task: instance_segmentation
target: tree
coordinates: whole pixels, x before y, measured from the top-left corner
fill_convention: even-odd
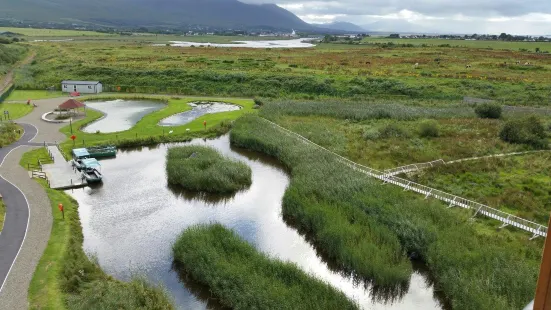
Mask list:
[[[400,38],[400,35],[398,34],[391,34],[390,33],[389,38]]]
[[[538,47],[536,47],[535,50],[536,53],[539,53],[540,52],[540,48]]]
[[[535,116],[531,116],[526,118],[510,120],[505,124],[499,134],[501,139],[506,142],[518,144],[526,144],[536,148],[548,148],[548,143],[544,127],[540,119]]]
[[[476,106],[475,111],[475,112],[480,118],[499,119],[501,116],[502,112],[502,108],[500,105],[492,103],[484,103]]]

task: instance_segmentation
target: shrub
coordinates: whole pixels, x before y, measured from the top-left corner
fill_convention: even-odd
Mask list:
[[[182,272],[183,276],[189,275],[196,281],[209,287],[211,293],[225,306],[237,309],[355,309],[359,307],[348,299],[343,293],[327,284],[305,273],[294,264],[270,258],[266,254],[259,252],[235,233],[219,224],[212,225],[198,225],[187,228],[178,238],[173,246],[173,252],[177,268]]]
[[[548,142],[546,138],[545,128],[540,119],[534,116],[507,121],[501,130],[499,135],[502,140],[506,142],[518,144],[526,144],[538,148],[544,148],[548,147]]]
[[[237,191],[249,186],[252,182],[251,177],[252,173],[250,168],[244,163],[224,157],[219,152],[212,148],[200,146],[186,146],[182,147],[175,147],[168,150],[166,166],[167,175],[169,184],[179,185],[188,190],[215,193],[229,193]]]
[[[438,137],[439,135],[439,130],[437,122],[433,120],[429,120],[422,122],[420,125],[420,131],[419,133],[421,137],[429,138],[434,137]]]
[[[484,103],[477,105],[475,108],[475,113],[481,118],[495,119],[499,119],[501,116],[502,112],[502,108],[500,105],[491,103]]]
[[[258,98],[254,98],[253,100],[255,104],[255,105],[259,106],[263,106],[264,104],[263,100],[262,100]]]
[[[395,138],[406,137],[408,136],[404,129],[398,125],[393,123],[391,123],[379,129],[379,137],[382,138]]]

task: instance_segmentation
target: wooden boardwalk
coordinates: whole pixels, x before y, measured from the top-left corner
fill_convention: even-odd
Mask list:
[[[440,200],[446,203],[451,207],[456,206],[467,209],[474,210],[473,217],[480,214],[499,221],[502,223],[501,227],[512,226],[528,232],[532,234],[532,239],[540,236],[547,237],[547,226],[542,225],[490,207],[455,195],[451,194],[394,176],[390,176],[384,172],[356,163],[319,145],[296,133],[278,125],[266,119],[262,118],[261,119],[290,136],[298,139],[302,142],[334,155],[337,161],[353,169],[366,175],[380,180],[387,184],[391,184],[402,187],[407,191],[412,191],[424,195],[427,200],[430,197]]]

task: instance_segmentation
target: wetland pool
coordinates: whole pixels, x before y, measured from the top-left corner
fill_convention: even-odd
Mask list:
[[[105,114],[103,117],[82,128],[82,131],[89,133],[95,133],[98,131],[101,133],[110,133],[124,131],[130,129],[145,116],[161,109],[167,105],[158,101],[132,100],[119,100],[101,101],[90,101],[86,102],[86,107],[99,111]]]
[[[84,251],[90,255],[95,255],[105,272],[121,280],[128,280],[137,275],[142,275],[153,283],[159,283],[165,287],[179,309],[215,309],[219,307],[206,288],[183,277],[173,268],[172,245],[179,234],[187,227],[194,224],[218,222],[234,230],[259,250],[279,259],[291,261],[307,272],[335,286],[365,309],[443,309],[439,298],[435,294],[429,276],[421,268],[415,268],[408,287],[404,287],[401,292],[380,292],[336,270],[320,256],[314,247],[299,232],[284,221],[281,212],[282,197],[290,181],[287,171],[271,158],[230,146],[229,135],[211,140],[195,139],[190,144],[213,146],[223,154],[243,161],[252,168],[252,186],[231,196],[202,196],[169,187],[166,179],[165,158],[168,147],[189,143],[170,144],[119,151],[117,158],[101,161],[104,177],[103,185],[66,192],[78,201],[84,237]]]

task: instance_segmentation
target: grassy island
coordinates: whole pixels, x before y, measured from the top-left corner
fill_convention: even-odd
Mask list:
[[[270,258],[266,255],[259,252],[235,233],[219,224],[212,225],[199,225],[188,228],[179,236],[173,247],[174,258],[180,269],[190,275],[196,281],[208,286],[210,290],[219,300],[223,305],[236,309],[295,309],[299,307],[303,309],[358,309],[357,305],[348,299],[345,295],[329,285],[308,275],[293,264]]]
[[[232,193],[247,187],[251,185],[251,169],[244,163],[225,157],[213,148],[200,146],[185,146],[172,148],[168,150],[166,167],[168,182],[173,185],[178,185],[187,190],[214,193]]]

